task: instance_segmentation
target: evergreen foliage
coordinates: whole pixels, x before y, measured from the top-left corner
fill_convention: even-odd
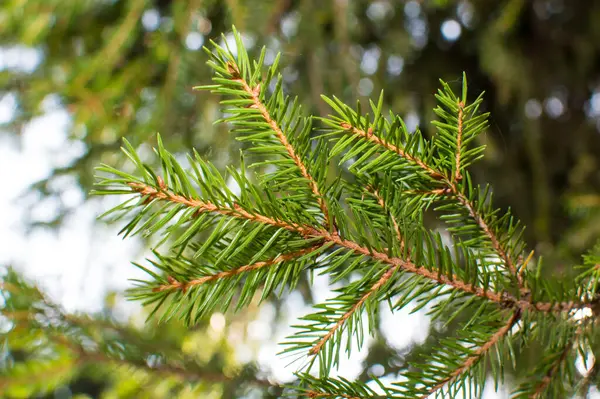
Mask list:
[[[211,154],[211,160],[220,170],[237,158],[239,144],[227,139],[225,125],[210,126],[218,114],[217,96],[192,94],[190,86],[208,81],[211,71],[201,60],[199,45],[226,33],[229,39],[231,24],[242,28],[251,54],[256,58],[260,45],[267,44],[269,60],[274,52],[283,51],[281,70],[287,90],[297,95],[310,114],[325,116],[329,109],[319,98],[320,93],[334,93],[347,104],[385,90],[384,104],[407,118],[408,124],[432,119],[438,77],[451,81],[467,70],[472,89],[486,92],[486,109],[493,112],[493,125],[481,139],[487,147],[485,160],[470,171],[477,182],[492,182],[496,191],[496,204],[504,208],[510,205],[528,227],[525,238],[530,245],[540,245],[538,253],[547,256],[547,268],[552,271],[563,263],[572,264],[595,242],[600,226],[600,202],[597,190],[600,183],[596,165],[600,163],[596,104],[599,78],[597,21],[600,17],[600,3],[591,1],[524,0],[475,1],[469,0],[396,1],[382,0],[317,1],[261,0],[123,0],[113,1],[5,0],[0,5],[0,102],[12,110],[0,118],[3,141],[28,150],[30,123],[37,124],[46,113],[60,113],[70,121],[64,128],[69,152],[61,148],[48,171],[29,184],[24,225],[58,228],[82,207],[79,202],[64,199],[74,185],[86,200],[93,183],[93,169],[100,161],[118,167],[122,136],[136,147],[151,141],[153,132],[169,132],[163,137],[171,153],[183,153],[196,149],[201,155]],[[47,202],[59,207],[51,216],[42,212]],[[421,124],[426,138],[435,134],[431,124]],[[454,26],[456,36],[448,37],[445,27]]]
[[[15,271],[9,268],[0,286],[2,333],[0,337],[0,396],[4,398],[52,398],[70,393],[77,398],[90,398],[77,393],[83,392],[96,397],[131,398],[175,398],[187,399],[216,396],[225,397],[238,397],[260,391],[264,397],[277,397],[281,390],[258,376],[258,369],[251,364],[241,367],[235,364],[233,348],[224,341],[218,343],[201,325],[192,330],[176,323],[159,326],[147,322],[143,329],[133,323],[124,323],[108,314],[79,315],[68,313]]]
[[[436,96],[436,136],[430,139],[417,130],[410,133],[400,117],[384,109],[383,93],[376,102],[350,107],[337,98],[322,98],[332,109],[330,117],[306,117],[297,100],[284,93],[277,57],[271,65],[265,65],[265,48],[256,60],[249,57],[237,32],[235,50],[214,43],[206,51],[215,74],[211,85],[197,87],[221,95],[223,122],[238,140],[249,143],[241,154],[239,167],[230,167],[225,175],[196,152],[185,160],[189,167],[165,148],[159,136],[155,153],[161,170],[146,165],[127,141],[122,149],[134,167],[122,170],[105,165],[98,168],[101,178],[96,194],[128,196],[124,202],[102,216],[110,220],[127,220],[123,235],[159,236],[169,250],[156,251],[146,265],[136,265],[148,272],[148,280],[136,282],[131,297],[153,307],[152,315],[162,321],[177,319],[193,326],[215,311],[240,310],[258,295],[261,301],[290,292],[305,275],[327,274],[333,282],[343,283],[334,297],[315,305],[312,313],[302,317],[281,353],[299,361],[297,384],[290,387],[290,394],[315,398],[410,398],[480,396],[489,374],[497,385],[521,362],[528,347],[539,346],[537,364],[513,391],[513,397],[565,397],[587,389],[596,376],[594,368],[583,374],[575,368],[575,360],[596,353],[597,340],[594,328],[597,314],[598,248],[586,258],[578,276],[572,280],[542,276],[542,260],[527,252],[520,223],[507,211],[494,207],[491,187],[475,185],[469,171],[483,155],[484,147],[477,139],[488,125],[488,114],[480,112],[481,96],[472,99],[464,76],[458,94],[444,81]],[[449,325],[458,320],[454,334],[439,341],[430,351],[402,367],[398,381],[387,385],[373,377],[375,386],[331,376],[343,356],[364,342],[365,332],[374,332],[380,306],[387,304],[394,312],[416,303],[415,310],[426,308],[434,321]],[[431,229],[425,221],[433,214],[445,223],[448,234]],[[337,176],[327,172],[333,164],[343,169]]]

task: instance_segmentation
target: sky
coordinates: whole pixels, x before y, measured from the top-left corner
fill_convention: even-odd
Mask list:
[[[0,158],[7,167],[0,168],[0,178],[11,190],[0,197],[0,236],[4,244],[0,248],[0,264],[11,264],[32,278],[47,290],[53,299],[59,302],[69,311],[80,310],[100,310],[107,289],[121,290],[127,286],[127,279],[136,276],[135,270],[122,260],[130,258],[136,249],[135,243],[122,241],[116,234],[116,227],[108,227],[95,222],[95,216],[99,211],[100,200],[79,206],[75,213],[67,217],[64,227],[58,231],[39,228],[27,233],[22,222],[25,217],[24,202],[21,197],[28,185],[47,176],[52,167],[67,162],[77,151],[69,147],[65,133],[69,120],[67,113],[61,110],[54,110],[35,120],[25,129],[20,149],[7,137],[0,138]],[[68,204],[77,205],[81,203],[83,193],[68,180],[61,199]],[[45,201],[34,208],[34,216],[43,220],[51,219],[57,208],[57,202]],[[0,108],[0,118],[8,113],[5,109]]]

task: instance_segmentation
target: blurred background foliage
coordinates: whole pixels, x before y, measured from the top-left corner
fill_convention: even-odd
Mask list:
[[[157,323],[131,320],[129,324],[114,322],[109,303],[101,314],[79,315],[65,313],[59,306],[51,302],[41,291],[24,280],[13,269],[9,269],[1,285],[4,298],[2,315],[11,322],[3,339],[5,354],[0,360],[0,393],[5,397],[83,398],[88,397],[117,398],[205,398],[240,397],[253,391],[264,392],[271,386],[268,381],[257,377],[257,370],[252,364],[236,365],[231,346],[221,333],[226,328],[223,315],[189,329],[178,323],[156,326]],[[271,393],[281,392],[278,388],[272,388]]]
[[[545,257],[546,272],[569,274],[583,252],[594,244],[600,231],[600,2],[585,0],[433,0],[429,1],[307,0],[4,0],[0,6],[0,102],[15,112],[0,124],[1,140],[18,145],[23,132],[33,119],[53,109],[65,109],[70,117],[64,150],[73,156],[59,158],[49,176],[32,184],[22,197],[32,212],[24,222],[30,228],[60,228],[62,220],[82,204],[63,201],[64,190],[77,186],[84,202],[93,184],[93,167],[102,162],[119,167],[125,160],[119,150],[122,136],[149,154],[159,131],[170,151],[182,155],[194,148],[221,168],[236,161],[240,144],[230,139],[224,125],[212,125],[219,116],[218,96],[192,91],[191,86],[208,83],[211,77],[201,45],[230,38],[232,23],[244,34],[245,45],[255,54],[264,44],[269,62],[282,51],[282,71],[287,91],[299,96],[308,114],[325,115],[329,112],[319,94],[336,95],[348,103],[366,99],[385,89],[385,106],[404,117],[408,126],[432,134],[434,96],[439,78],[456,83],[465,70],[473,93],[485,91],[485,108],[492,113],[492,126],[485,135],[486,156],[472,173],[477,180],[494,185],[497,206],[511,207],[527,227],[526,237],[532,249]],[[159,328],[170,337],[156,336],[154,324],[111,327],[111,308],[107,304],[105,314],[68,318],[46,303],[41,294],[10,271],[5,279],[20,290],[3,290],[5,298],[2,308],[7,326],[0,368],[0,389],[18,398],[59,389],[66,381],[72,391],[108,397],[172,397],[173,393],[198,397],[199,388],[207,395],[237,397],[241,392],[227,391],[228,383],[189,384],[190,374],[201,375],[208,366],[244,389],[268,392],[261,383],[252,388],[258,369],[231,372],[224,369],[242,367],[229,360],[227,341],[202,337],[203,325],[190,332],[177,325]],[[44,369],[23,371],[26,379],[48,373],[57,381],[38,391],[8,384],[16,365],[38,357],[44,357]],[[379,333],[367,356],[361,378],[368,379],[369,365],[382,364],[387,374],[407,358],[389,346]],[[164,367],[185,368],[186,374],[158,380],[149,376],[170,350],[177,352],[177,364]],[[213,367],[212,358],[182,359],[184,342],[199,341],[204,349],[220,358]],[[35,218],[36,206],[45,206],[47,198],[58,204],[50,218]],[[108,353],[113,357],[107,363],[86,361]],[[300,289],[305,301],[310,302],[310,289]],[[90,349],[91,341],[107,347]],[[123,373],[119,367],[133,369],[136,373]],[[134,360],[134,364],[120,364],[120,359]]]

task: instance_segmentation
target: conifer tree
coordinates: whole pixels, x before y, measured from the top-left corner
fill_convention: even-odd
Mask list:
[[[582,371],[574,367],[578,359],[593,359],[598,343],[594,330],[597,313],[600,247],[585,258],[576,278],[568,280],[541,275],[542,262],[522,241],[523,227],[510,211],[494,207],[491,187],[474,184],[469,171],[485,153],[477,138],[488,127],[488,114],[481,111],[482,97],[468,93],[466,76],[457,91],[441,80],[435,109],[437,134],[429,140],[418,130],[410,133],[400,117],[383,109],[383,94],[375,101],[350,107],[335,97],[322,97],[332,114],[320,119],[303,114],[296,98],[286,94],[277,68],[279,57],[266,67],[264,48],[258,60],[250,59],[237,32],[235,50],[214,44],[205,50],[214,73],[213,84],[196,87],[222,96],[222,123],[247,147],[240,155],[240,168],[230,167],[225,176],[197,153],[188,156],[186,169],[157,136],[155,155],[162,167],[158,171],[144,163],[127,140],[122,149],[133,167],[123,171],[104,164],[98,170],[101,177],[96,194],[128,196],[124,202],[102,216],[111,220],[126,220],[123,235],[160,236],[160,244],[146,264],[136,265],[148,273],[148,280],[137,281],[129,296],[153,308],[151,316],[161,321],[182,320],[191,327],[216,311],[240,310],[258,296],[262,302],[276,295],[286,295],[304,276],[329,275],[330,281],[342,284],[333,297],[319,304],[296,324],[294,333],[282,345],[282,354],[296,360],[298,382],[289,387],[287,394],[315,398],[384,398],[480,397],[489,375],[498,386],[538,346],[534,365],[525,376],[518,376],[512,395],[516,398],[560,398],[587,391],[597,378],[593,360]],[[385,305],[396,311],[416,304],[415,310],[426,308],[434,321],[447,324],[459,319],[454,335],[438,342],[433,349],[404,365],[397,381],[386,385],[373,376],[376,386],[331,376],[353,346],[362,347],[365,331],[374,331],[379,309]],[[447,226],[445,232],[434,231],[425,220],[433,214]],[[343,168],[339,176],[328,173],[334,163]]]

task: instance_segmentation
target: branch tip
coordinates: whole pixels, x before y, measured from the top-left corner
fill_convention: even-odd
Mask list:
[[[161,176],[157,176],[157,180],[158,186],[159,186],[161,190],[166,191],[164,190],[168,190],[168,188],[163,179]]]
[[[230,61],[229,60],[226,64],[227,70],[232,76],[234,78],[239,78],[240,76],[239,68],[238,67],[234,62]]]
[[[456,151],[455,162],[455,170],[454,181],[459,181],[463,179],[462,175],[460,171],[461,167],[462,138],[463,134],[463,129],[464,109],[465,103],[459,100],[458,105],[458,119]]]

